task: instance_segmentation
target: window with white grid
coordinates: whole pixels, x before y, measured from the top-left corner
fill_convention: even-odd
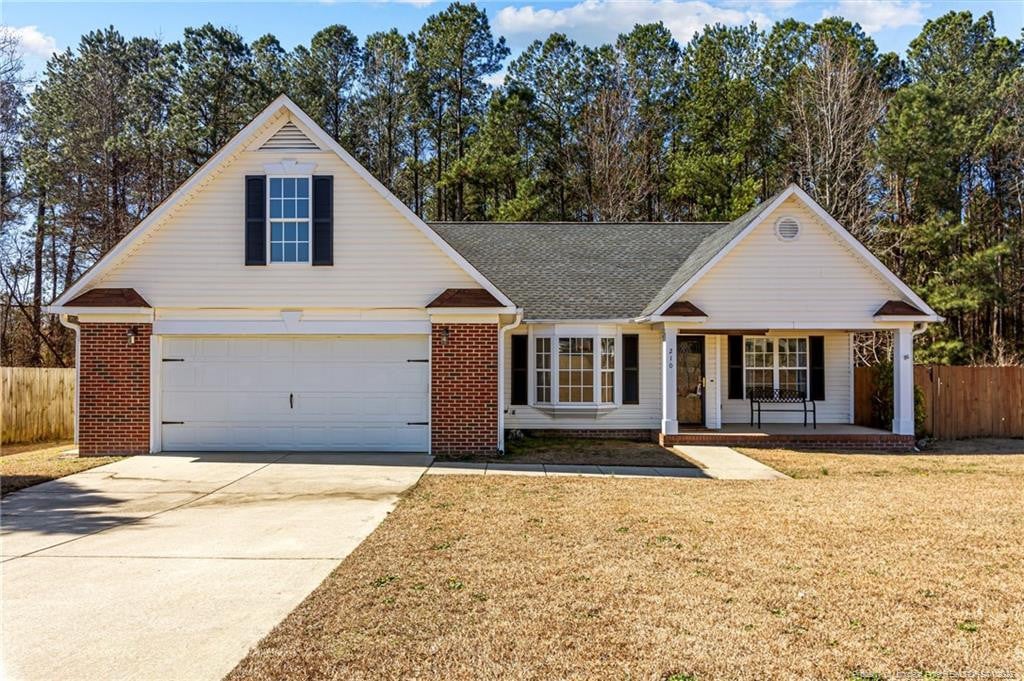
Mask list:
[[[308,177],[270,177],[268,195],[270,222],[270,263],[308,263],[310,258],[310,222],[311,206],[310,181]]]
[[[745,389],[744,394],[748,397],[756,392],[774,389],[774,347],[772,339],[762,338],[745,338],[744,343],[744,369]]]
[[[601,362],[600,366],[601,380],[600,384],[601,388],[601,402],[606,403],[610,403],[615,401],[614,395],[615,381],[615,338],[600,338],[601,350]]]
[[[749,398],[755,391],[785,390],[797,392],[806,396],[808,388],[808,339],[804,337],[781,338],[749,337],[744,339],[744,395]]]
[[[536,401],[540,403],[551,403],[551,338],[543,337],[535,338],[535,361]]]

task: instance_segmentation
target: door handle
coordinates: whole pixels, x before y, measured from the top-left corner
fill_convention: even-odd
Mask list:
[[[289,399],[290,409],[294,409],[294,397],[293,393],[289,393]]]

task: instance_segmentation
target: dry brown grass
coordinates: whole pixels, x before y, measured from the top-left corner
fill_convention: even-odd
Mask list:
[[[323,678],[662,679],[678,674],[698,679],[845,679],[874,672],[880,678],[932,678],[921,672],[987,672],[1020,675],[1024,666],[1024,457],[972,457],[973,468],[958,459],[939,459],[926,471],[909,456],[909,468],[883,457],[888,475],[863,474],[873,462],[859,458],[847,467],[818,454],[798,465],[805,455],[776,452],[766,457],[793,471],[827,465],[837,473],[815,478],[766,482],[481,476],[428,476],[404,498],[395,512],[303,603],[240,663],[229,679]]]
[[[941,455],[929,454],[831,453],[797,452],[789,450],[748,448],[737,450],[794,478],[848,477],[866,476],[875,477],[935,475],[952,475],[966,473],[987,473],[1012,476],[1024,470],[1024,452],[1017,456]]]
[[[16,453],[9,453],[8,445],[4,447],[4,454],[0,459],[0,496],[34,485],[116,461],[124,457],[79,457],[73,453],[74,445],[65,443],[50,447],[53,443],[45,443],[31,446],[21,446]]]

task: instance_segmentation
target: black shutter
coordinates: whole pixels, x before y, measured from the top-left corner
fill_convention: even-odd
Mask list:
[[[622,341],[623,382],[622,395],[623,404],[639,404],[639,367],[638,334],[622,334]]]
[[[744,395],[743,386],[744,381],[743,366],[743,337],[740,335],[729,335],[727,351],[728,356],[727,360],[728,364],[728,399],[743,399]]]
[[[809,336],[809,350],[808,354],[810,374],[810,400],[825,400],[825,379],[824,336]]]
[[[528,401],[528,335],[511,335],[511,405],[526,405]]]
[[[333,265],[333,176],[313,176],[312,184],[312,266],[328,266]]]
[[[266,265],[266,183],[265,176],[246,176],[245,181],[245,266],[255,265],[259,266]]]

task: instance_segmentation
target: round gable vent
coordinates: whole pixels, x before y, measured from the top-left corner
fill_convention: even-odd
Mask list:
[[[778,238],[784,241],[790,241],[794,240],[799,236],[800,230],[800,224],[795,218],[786,216],[779,219],[775,225],[775,231]]]

